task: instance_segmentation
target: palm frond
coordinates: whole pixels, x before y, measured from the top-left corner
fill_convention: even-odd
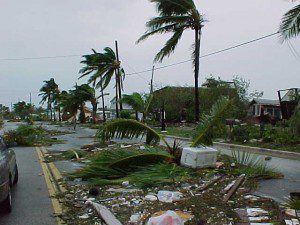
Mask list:
[[[122,138],[120,139],[128,138],[130,139],[142,137],[146,136],[146,143],[150,145],[151,144],[157,144],[162,138],[162,136],[156,132],[156,131],[144,124],[135,120],[121,119],[117,119],[107,123],[102,129],[97,132],[97,137],[101,140],[99,141],[103,142],[107,141],[113,138]]]
[[[178,27],[180,28],[176,28],[174,33],[172,37],[169,39],[165,45],[156,56],[154,60],[154,61],[159,62],[157,61],[162,62],[162,61],[165,57],[171,55],[169,54],[173,53],[178,43],[181,38],[184,31],[184,28],[182,27]]]
[[[197,129],[196,129],[198,133],[196,137],[194,139],[192,145],[191,143],[191,147],[195,147],[201,145],[211,145],[213,144],[212,139],[212,130],[223,118],[225,113],[229,106],[230,106],[231,102],[228,98],[224,97],[223,97],[217,101],[213,106],[208,115],[203,115],[199,125]]]
[[[173,1],[167,0],[150,0],[150,2],[156,3],[157,11],[162,15],[170,15],[174,14],[181,15],[185,14],[195,9],[195,5],[193,0],[171,0]]]
[[[134,93],[131,95],[123,95],[122,98],[121,102],[124,103],[128,104],[129,105],[136,111],[143,112],[144,108],[144,101],[142,97],[139,93]]]
[[[286,13],[283,17],[282,20],[280,27],[281,36],[283,40],[283,41],[299,35],[300,31],[300,4],[299,4]]]
[[[151,19],[146,23],[146,27],[147,27],[152,30],[157,29],[165,25],[180,24],[188,24],[191,18],[189,17],[191,16],[182,15],[178,15],[180,16],[165,16],[155,17]]]
[[[161,34],[171,32],[173,32],[175,27],[176,27],[176,23],[172,24],[164,26],[157,28],[149,28],[144,35],[143,35],[138,39],[136,43],[138,44],[139,43],[145,40],[151,36],[157,34]]]

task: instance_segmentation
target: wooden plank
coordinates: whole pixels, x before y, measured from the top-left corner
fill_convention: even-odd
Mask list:
[[[238,179],[236,181],[233,186],[225,196],[224,195],[223,202],[227,202],[236,191],[242,183],[244,180],[246,175],[245,174],[241,174],[243,175],[240,175]]]
[[[101,220],[102,220],[108,225],[122,225],[122,224],[113,214],[106,206],[96,203],[92,202],[88,202],[88,204],[92,206],[97,213]]]
[[[204,186],[200,188],[200,191],[203,191],[207,189],[219,181],[226,176],[222,175],[221,175],[205,184]]]

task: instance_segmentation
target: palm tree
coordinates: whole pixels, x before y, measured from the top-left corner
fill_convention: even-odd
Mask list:
[[[148,0],[151,2],[155,3],[156,5],[159,16],[153,18],[146,23],[147,31],[137,42],[138,43],[144,40],[153,35],[158,34],[169,33],[173,33],[173,36],[168,40],[163,48],[159,52],[155,57],[154,61],[162,62],[164,58],[174,52],[182,36],[184,31],[188,29],[194,30],[195,37],[195,41],[193,45],[193,55],[194,65],[195,93],[195,120],[199,121],[200,112],[199,87],[199,70],[200,48],[200,43],[202,31],[203,26],[205,21],[202,16],[197,9],[195,4],[193,0]]]
[[[98,104],[98,100],[96,96],[95,95],[95,89],[91,87],[87,84],[83,84],[83,85],[77,87],[77,91],[76,91],[75,95],[83,101],[90,101],[90,102],[92,105],[93,111],[92,109],[93,117],[93,123],[97,122],[96,121],[96,117]]]
[[[290,39],[290,38],[298,36],[300,32],[300,4],[299,4],[286,13],[284,15],[280,26],[280,30],[283,41],[284,40]]]
[[[117,118],[119,115],[119,110],[118,103],[121,98],[123,85],[122,82],[125,76],[124,69],[121,68],[121,62],[117,60],[117,57],[114,51],[110,47],[105,47],[103,53],[98,53],[93,48],[93,54],[89,55],[83,55],[84,59],[81,63],[86,65],[78,72],[81,74],[80,78],[84,77],[91,74],[91,76],[88,81],[88,83],[93,83],[94,86],[101,89],[101,94],[103,105],[103,114],[105,117],[104,96],[104,92],[103,94],[104,89],[108,86],[112,79],[115,74],[116,86],[116,98],[117,102],[116,107]],[[122,104],[120,104],[120,108],[122,109]]]
[[[143,113],[143,120],[145,120],[148,112],[148,110],[152,100],[152,95],[141,95],[140,93],[136,93],[136,92],[130,95],[123,95],[122,99],[122,103],[125,103],[131,106],[135,112],[137,121],[139,120],[138,115],[139,112]]]
[[[55,81],[54,78],[52,78],[48,81],[44,81],[45,84],[43,86],[40,90],[41,94],[40,92],[39,96],[42,96],[42,99],[40,103],[45,104],[43,103],[47,102],[48,116],[49,118],[49,110],[50,112],[50,120],[54,119],[53,118],[53,112],[52,103],[54,102],[54,98],[55,92],[56,94],[58,90],[58,86]],[[54,116],[55,118],[55,114],[54,112]]]

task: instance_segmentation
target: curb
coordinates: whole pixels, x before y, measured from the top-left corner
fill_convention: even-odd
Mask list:
[[[281,158],[289,159],[298,160],[300,161],[300,153],[286,151],[269,149],[256,147],[247,146],[234,144],[224,143],[218,142],[214,142],[214,146],[222,148],[225,148],[229,150],[234,150],[238,148],[241,151],[248,152],[256,154],[265,155]],[[191,142],[191,139],[189,138],[180,137],[169,135],[165,135],[165,137],[170,138]]]

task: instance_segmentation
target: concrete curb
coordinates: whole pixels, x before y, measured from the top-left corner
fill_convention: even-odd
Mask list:
[[[216,147],[225,148],[229,150],[234,150],[238,148],[241,151],[248,152],[256,154],[265,155],[281,158],[291,159],[300,161],[300,153],[284,151],[280,150],[267,149],[263,148],[247,146],[242,145],[232,144],[226,143],[214,142],[214,146]],[[165,135],[165,137],[170,138],[191,142],[191,139],[189,138],[180,137],[168,135]]]

